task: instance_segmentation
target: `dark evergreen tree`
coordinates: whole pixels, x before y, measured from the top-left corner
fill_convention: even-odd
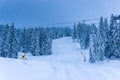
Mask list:
[[[89,30],[89,25],[88,25],[84,23],[79,23],[77,26],[77,41],[80,43],[81,49],[87,49],[89,47],[89,43],[90,35],[89,36],[90,32],[89,34],[90,30],[89,32],[90,28]]]
[[[51,32],[49,28],[46,28],[45,32],[44,32],[46,37],[45,38],[45,43],[44,41],[45,45],[44,43],[45,49],[44,48],[44,52],[45,50],[44,55],[48,55],[52,54],[52,36]]]
[[[93,63],[97,61],[98,55],[98,45],[99,47],[98,40],[98,29],[97,29],[95,24],[93,24],[91,25],[90,36],[90,45],[89,58],[90,56],[89,60],[92,64]]]
[[[114,38],[113,40],[114,34],[114,30],[115,22],[113,14],[112,13],[111,17],[109,29],[108,40],[108,42],[107,51],[108,49],[107,54],[107,58],[110,59],[114,53],[114,49],[113,51],[114,47],[114,44],[113,46]]]
[[[9,47],[9,26],[8,25],[9,24],[5,25],[1,32],[2,33],[1,36],[2,40],[1,38],[1,45],[0,45],[1,47],[0,50],[1,48],[0,52],[0,56],[3,57],[8,57],[9,49],[10,45]]]
[[[109,54],[108,47],[108,43],[109,39],[108,41],[109,33],[109,27],[108,20],[106,18],[104,21],[104,25],[103,23],[104,27],[104,35],[103,33],[104,41],[105,48],[104,46],[105,49],[104,50],[104,56],[106,60],[108,57],[108,52]]]
[[[111,58],[117,59],[115,58],[120,58],[120,48],[119,50],[120,45],[119,47],[120,41],[120,33],[119,29],[120,31],[120,26],[118,22],[114,19],[114,26],[113,24],[111,32],[112,40],[112,47],[111,45],[112,49],[111,54]]]
[[[39,56],[41,53],[41,48],[42,50],[41,46],[40,35],[40,31],[39,33],[40,29],[36,29],[36,35],[35,48],[35,56]],[[39,30],[39,31],[38,32],[38,30]]]
[[[36,42],[36,37],[37,37],[35,29],[36,31],[36,29],[31,28],[31,32],[30,37],[31,35],[30,40],[30,44],[29,42],[30,48],[29,46],[30,54],[31,52],[34,56],[35,54]]]
[[[73,27],[72,36],[73,42],[75,42],[75,40],[77,37],[77,28],[75,23]]]
[[[99,27],[99,31],[98,36],[99,34],[98,38],[99,46],[98,45],[99,51],[98,50],[99,56],[98,54],[99,57],[99,61],[103,61],[105,53],[105,43],[106,31],[105,33],[106,30],[104,26],[104,22],[102,17],[100,18]]]
[[[17,58],[18,56],[18,48],[17,35],[16,30],[13,23],[12,24],[12,25],[9,30],[9,50],[8,57],[11,58]]]
[[[21,43],[22,31],[21,29],[16,29],[17,35],[18,46],[18,50],[20,53],[21,49]]]
[[[21,42],[21,47],[22,45],[21,50],[22,52],[27,53],[28,52],[27,49],[27,32],[25,28],[24,29],[22,33]]]

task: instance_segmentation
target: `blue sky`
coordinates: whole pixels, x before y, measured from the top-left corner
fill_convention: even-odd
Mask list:
[[[46,25],[51,24],[64,22],[75,21],[86,19],[99,18],[97,17],[103,16],[107,17],[111,15],[112,13],[115,14],[119,14],[120,12],[120,4],[119,6],[120,0],[0,0],[0,24],[2,24],[14,22],[17,27],[29,26]]]

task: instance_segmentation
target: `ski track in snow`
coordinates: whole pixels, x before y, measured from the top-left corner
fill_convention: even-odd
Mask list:
[[[79,44],[75,43],[73,43],[71,38],[70,37],[67,37],[63,38],[57,39],[53,41],[53,55],[49,56],[42,56],[38,57],[28,56],[28,60],[17,60],[0,58],[0,80],[119,80],[120,78],[120,65],[119,61],[107,62],[91,64],[88,62],[89,58],[88,50],[80,50],[80,48]],[[81,55],[81,51],[83,52],[87,59],[87,62],[84,62],[84,58],[82,54]]]

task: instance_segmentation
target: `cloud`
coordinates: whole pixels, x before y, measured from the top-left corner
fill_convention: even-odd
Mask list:
[[[108,9],[106,10],[110,13],[108,14],[119,14],[120,12],[120,0],[102,0],[103,5]]]
[[[119,13],[119,5],[120,1],[118,0],[0,0],[0,22],[14,22],[18,25],[32,24],[34,25],[39,24],[47,24],[63,22],[69,21],[73,21],[87,19],[96,18],[100,16],[110,16],[111,13]]]

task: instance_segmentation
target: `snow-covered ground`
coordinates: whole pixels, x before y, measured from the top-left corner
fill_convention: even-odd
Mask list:
[[[86,51],[81,50],[79,44],[75,43],[73,43],[71,38],[70,37],[67,37],[63,38],[57,39],[53,41],[53,55],[49,56],[46,56],[34,57],[30,55],[28,55],[27,60],[23,60],[17,59],[19,60],[4,58],[0,58],[0,80],[120,80],[120,61],[108,61],[110,62],[104,61],[106,62],[100,63],[91,64],[88,62],[89,54],[89,50],[84,50]],[[85,62],[84,63],[84,58],[82,54],[81,55],[81,51],[85,56],[87,61]]]

